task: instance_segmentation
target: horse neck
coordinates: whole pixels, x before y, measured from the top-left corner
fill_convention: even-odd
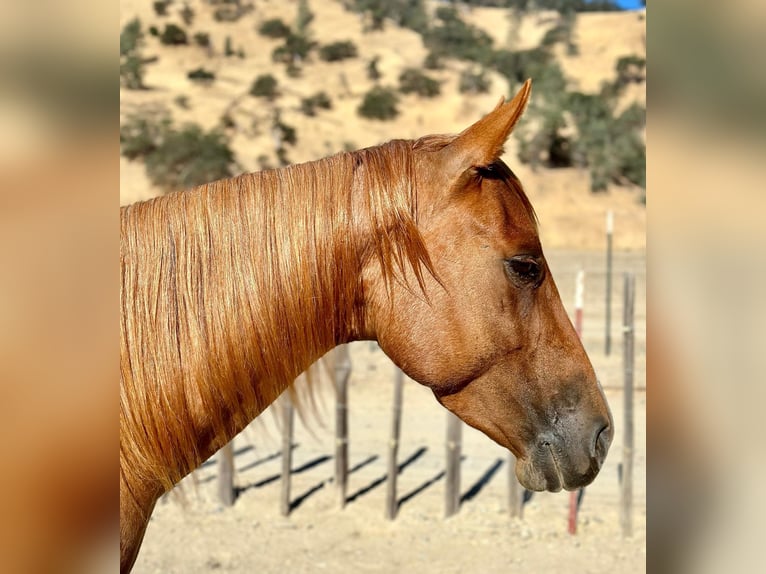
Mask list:
[[[122,355],[121,436],[124,464],[151,474],[167,488],[204,461],[278,397],[299,373],[336,345],[354,339],[363,328],[358,289],[365,241],[357,238],[357,220],[353,217],[351,190],[354,170],[316,163],[268,173],[250,174],[124,209],[122,220]]]

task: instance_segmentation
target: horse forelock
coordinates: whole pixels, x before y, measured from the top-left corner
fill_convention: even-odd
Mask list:
[[[385,281],[400,280],[410,268],[422,286],[422,268],[434,273],[417,224],[418,213],[412,141],[396,141],[380,146],[281,169],[245,175],[121,208],[121,471],[131,485],[151,480],[167,490],[228,440],[277,397],[304,368],[355,329],[364,328],[356,306],[362,266],[370,256],[378,261]]]

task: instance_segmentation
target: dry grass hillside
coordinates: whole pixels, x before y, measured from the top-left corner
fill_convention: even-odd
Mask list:
[[[242,171],[258,171],[264,164],[277,165],[270,125],[275,106],[280,108],[282,121],[296,129],[298,143],[287,151],[291,162],[307,162],[345,149],[371,146],[391,139],[460,131],[492,108],[500,95],[509,95],[510,86],[502,76],[490,73],[492,86],[487,94],[467,95],[458,92],[458,76],[466,63],[448,59],[445,70],[428,72],[442,83],[440,96],[430,99],[403,94],[400,106],[401,114],[394,120],[384,122],[364,119],[355,112],[365,94],[374,84],[367,76],[367,63],[374,57],[379,57],[380,84],[396,87],[399,74],[405,67],[420,67],[427,52],[418,33],[387,23],[383,31],[365,33],[363,20],[337,0],[310,1],[310,7],[315,16],[308,30],[320,44],[350,39],[359,49],[356,58],[328,64],[314,54],[302,67],[301,77],[288,77],[283,64],[272,63],[271,52],[281,41],[268,39],[256,32],[262,22],[275,16],[292,25],[298,4],[295,0],[251,0],[254,9],[235,22],[216,22],[213,17],[214,5],[200,0],[188,0],[196,15],[190,27],[183,24],[179,15],[184,3],[174,0],[165,17],[156,16],[151,0],[121,0],[121,27],[137,15],[145,32],[153,25],[161,29],[169,21],[182,25],[189,35],[203,31],[209,33],[212,50],[193,45],[173,47],[162,46],[156,37],[145,35],[143,54],[159,59],[146,67],[145,83],[149,89],[136,91],[121,89],[121,117],[144,108],[166,107],[176,123],[194,122],[208,129],[217,125],[226,112],[236,124],[226,130]],[[603,194],[590,193],[588,172],[576,169],[532,170],[516,160],[516,140],[509,139],[504,159],[519,175],[539,214],[544,246],[591,249],[602,247],[605,211],[615,211],[615,246],[619,249],[644,249],[646,214],[635,188],[613,187]],[[596,13],[579,15],[574,33],[580,55],[572,56],[556,52],[571,85],[585,91],[595,91],[603,80],[614,78],[614,65],[618,57],[635,54],[645,57],[645,19],[643,13]],[[519,22],[510,20],[505,9],[477,8],[460,13],[463,19],[488,31],[498,49],[513,41],[515,48],[535,46],[553,22],[553,14],[532,14]],[[121,158],[121,203],[125,204],[162,193],[147,180],[142,163]],[[256,75],[270,73],[277,77],[281,94],[272,104],[247,94]],[[304,115],[300,108],[301,99],[322,90],[332,98],[332,110],[320,110],[314,118]],[[186,72],[202,66],[216,74],[216,80],[206,87],[187,80]],[[635,101],[645,104],[645,84],[633,84],[623,97],[626,104]],[[243,50],[244,58],[223,56],[225,37],[230,36],[234,50]],[[185,101],[185,107],[178,105],[179,97]]]

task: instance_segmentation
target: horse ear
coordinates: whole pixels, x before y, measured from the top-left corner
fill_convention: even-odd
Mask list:
[[[501,98],[494,110],[459,134],[449,145],[442,150],[447,161],[454,162],[452,172],[458,174],[470,168],[487,166],[496,160],[502,153],[505,142],[525,109],[531,90],[531,81],[529,78],[510,102],[505,102],[505,98]]]

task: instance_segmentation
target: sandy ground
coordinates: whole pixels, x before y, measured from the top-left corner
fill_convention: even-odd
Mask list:
[[[574,275],[580,267],[587,270],[584,342],[606,391],[616,422],[615,440],[602,472],[584,494],[577,536],[567,534],[568,493],[536,493],[525,506],[523,519],[510,518],[507,505],[508,453],[476,430],[464,426],[461,471],[462,504],[458,514],[444,520],[446,413],[426,389],[411,381],[405,381],[398,492],[399,512],[394,522],[384,517],[386,463],[394,368],[382,352],[370,343],[351,344],[353,371],[350,386],[350,469],[346,508],[340,510],[338,492],[334,484],[334,394],[328,380],[317,384],[321,419],[295,425],[290,516],[282,517],[279,510],[281,437],[276,416],[267,412],[235,439],[235,483],[241,490],[234,507],[223,509],[218,501],[215,460],[208,461],[195,474],[197,487],[187,478],[181,495],[169,495],[157,504],[134,573],[237,572],[413,572],[424,573],[507,572],[637,573],[645,571],[646,543],[645,258],[641,253],[616,253],[611,355],[604,354],[604,259],[602,253],[554,251],[548,257],[567,309],[571,310]],[[622,458],[623,414],[621,335],[621,275],[627,270],[637,273],[636,334],[635,452],[633,537],[623,538],[620,531],[618,466]]]

